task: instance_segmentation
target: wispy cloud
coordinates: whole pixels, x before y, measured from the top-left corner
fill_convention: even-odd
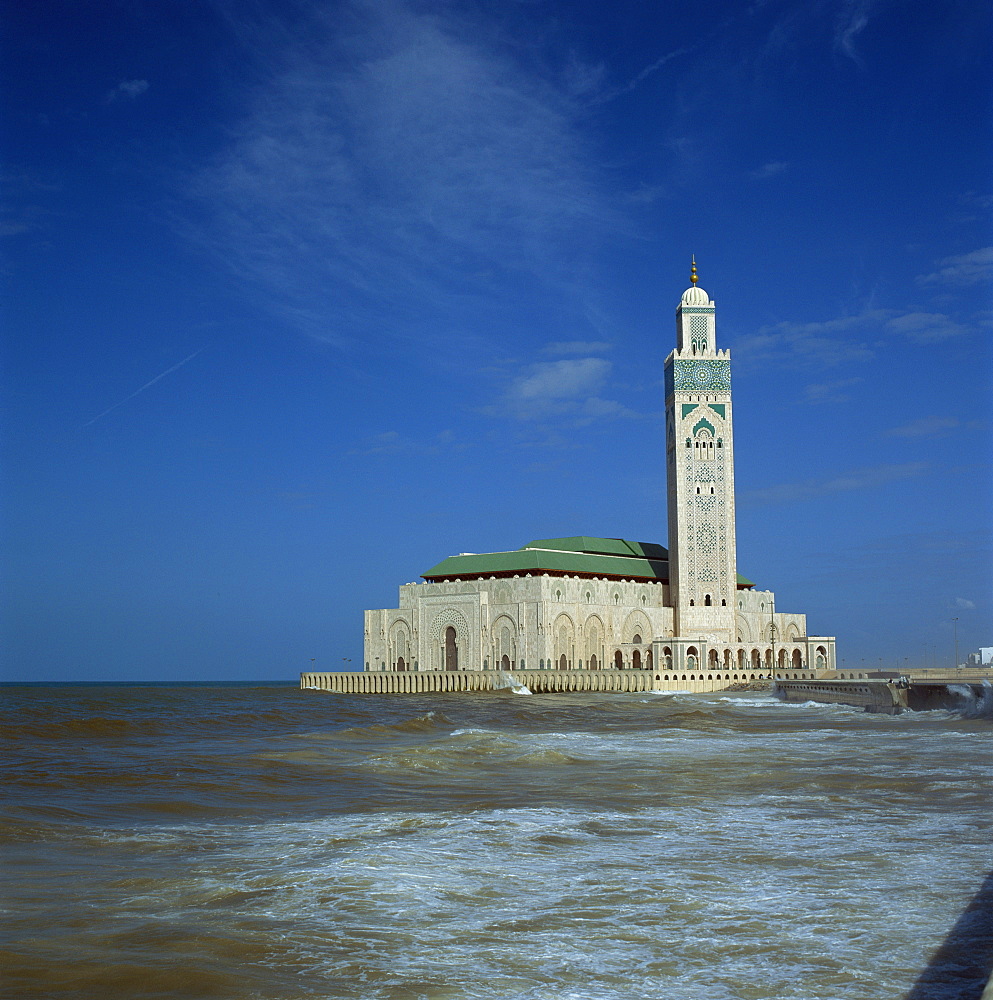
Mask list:
[[[914,478],[925,474],[930,467],[924,461],[911,463],[882,465],[853,471],[827,478],[805,480],[800,482],[780,484],[761,489],[742,492],[739,497],[742,503],[752,507],[793,503],[834,494],[875,489],[893,482]]]
[[[734,344],[735,353],[743,364],[749,366],[774,362],[781,366],[826,368],[867,360],[873,357],[886,338],[900,336],[919,344],[929,344],[968,334],[971,328],[942,313],[880,309],[870,309],[861,313],[825,321],[802,323],[787,321],[762,327],[755,333],[739,338]],[[818,387],[811,387],[810,401],[817,401]],[[837,383],[826,382],[823,386],[841,388]]]
[[[642,182],[638,188],[626,195],[626,200],[631,203],[636,204],[652,204],[666,196],[669,192],[669,188],[665,185],[649,185]]]
[[[750,177],[754,180],[758,180],[767,179],[781,174],[788,170],[790,163],[783,161],[771,161],[750,172]]]
[[[944,417],[936,415],[931,415],[914,420],[907,424],[892,428],[885,431],[886,436],[913,438],[931,438],[944,436],[963,426],[960,420],[954,417]]]
[[[843,0],[842,4],[836,19],[834,39],[836,48],[859,65],[863,65],[861,59],[856,49],[856,41],[869,24],[870,14],[875,4],[874,0]]]
[[[513,407],[530,412],[549,403],[557,403],[595,395],[601,388],[612,367],[609,361],[600,358],[588,357],[577,359],[538,363],[530,366],[514,379],[507,393],[507,400]]]
[[[348,451],[348,455],[362,455],[366,456],[403,454],[409,456],[420,456],[438,454],[447,449],[463,450],[464,445],[456,445],[454,432],[446,429],[426,440],[404,435],[395,430],[385,431],[367,438],[362,444]]]
[[[738,339],[733,346],[736,354],[745,364],[759,364],[774,360],[780,365],[827,367],[866,360],[875,355],[865,336],[874,329],[878,329],[889,313],[881,310],[873,310],[862,314],[820,322],[800,323],[786,321],[760,328],[758,332]]]
[[[963,255],[951,256],[939,261],[934,272],[918,276],[917,281],[923,285],[941,285],[964,286],[993,282],[993,247],[986,247]]]
[[[887,330],[908,338],[918,343],[933,343],[968,333],[967,327],[953,320],[945,314],[914,312],[892,317],[885,324]]]
[[[0,237],[15,236],[35,231],[42,227],[45,220],[53,216],[53,210],[40,204],[53,193],[62,190],[62,186],[26,172],[18,173],[8,171],[0,173],[0,186],[5,194],[0,209]]]
[[[812,403],[834,403],[847,402],[849,398],[845,390],[864,381],[863,377],[853,377],[817,384],[811,384],[805,387],[805,393],[806,401]]]
[[[976,208],[986,210],[993,208],[993,195],[978,193],[974,191],[969,191],[961,195],[959,199],[960,203],[971,208]]]
[[[583,354],[591,355],[611,350],[612,346],[609,342],[595,341],[572,341],[570,342],[553,342],[544,346],[543,353],[553,355]]]
[[[80,430],[88,427],[145,391],[162,379],[186,365],[204,351],[207,348],[200,348],[181,361],[157,375],[123,399],[115,403],[81,426]]]
[[[123,80],[113,89],[109,91],[106,97],[107,102],[111,102],[122,98],[133,100],[148,91],[149,87],[148,81],[143,79],[135,79],[133,80]]]
[[[509,417],[523,422],[554,423],[583,426],[599,420],[638,416],[620,402],[604,397],[604,389],[612,368],[611,362],[601,358],[587,357],[536,363],[526,366],[513,377],[496,403],[482,411],[491,416]]]
[[[581,125],[583,105],[560,75],[541,76],[521,63],[490,24],[470,23],[447,8],[423,9],[403,2],[371,3],[353,0],[290,28],[281,20],[242,32],[261,78],[225,152],[193,181],[193,190],[207,219],[201,238],[239,275],[280,305],[286,317],[318,338],[335,341],[350,338],[357,328],[397,328],[383,319],[405,318],[427,306],[449,308],[480,293],[494,271],[528,272],[555,286],[576,286],[576,256],[611,215],[602,199]]]
[[[692,51],[690,48],[680,48],[664,54],[643,69],[634,77],[625,84],[617,87],[606,89],[597,95],[593,102],[595,104],[603,104],[613,100],[622,95],[632,92],[646,79],[656,73],[673,60]]]
[[[971,600],[959,597],[954,598],[955,607],[964,610],[973,610],[976,608],[976,604]]]

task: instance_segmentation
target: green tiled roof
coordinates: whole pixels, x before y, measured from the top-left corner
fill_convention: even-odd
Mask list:
[[[616,538],[601,538],[585,536],[536,540],[528,543],[524,549],[549,549],[583,553],[644,558],[664,561],[668,560],[668,551],[662,546],[655,543],[634,542]]]
[[[668,550],[656,543],[635,542],[623,539],[575,536],[564,538],[534,540],[518,550],[479,554],[466,554],[449,557],[421,575],[427,581],[483,576],[523,575],[545,572],[578,575],[649,580],[668,582]],[[754,585],[739,574],[737,582],[739,587]]]

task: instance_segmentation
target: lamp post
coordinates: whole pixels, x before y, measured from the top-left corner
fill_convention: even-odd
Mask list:
[[[957,669],[959,664],[957,632],[957,623],[959,619],[957,616],[951,619],[953,624],[954,636],[954,651],[955,657],[953,665],[953,669]]]
[[[770,636],[772,657],[772,661],[770,675],[770,679],[774,681],[776,676],[776,660],[775,645],[777,628],[775,623],[774,596],[773,596],[770,603],[771,612],[770,613]]]

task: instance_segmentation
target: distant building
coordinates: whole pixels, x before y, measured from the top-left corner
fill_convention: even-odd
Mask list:
[[[832,670],[835,666],[835,638],[807,635],[805,614],[776,612],[774,593],[760,590],[737,573],[736,559],[730,354],[716,347],[715,304],[698,284],[694,263],[690,283],[676,308],[677,346],[664,362],[669,551],[660,544],[584,536],[538,540],[512,551],[451,556],[423,574],[424,582],[401,585],[398,608],[365,612],[364,659],[366,671],[652,670],[661,682],[686,672],[717,681],[776,673]]]

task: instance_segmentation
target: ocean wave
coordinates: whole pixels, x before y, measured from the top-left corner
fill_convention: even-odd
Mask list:
[[[376,739],[395,734],[423,734],[443,731],[453,724],[440,712],[430,711],[424,714],[396,722],[346,728],[334,731],[331,735],[336,739],[357,740]]]
[[[951,710],[956,714],[967,719],[993,719],[993,686],[988,681],[984,681],[978,695],[970,685],[949,685],[949,691],[960,700],[960,705]]]
[[[27,722],[22,724],[8,724],[3,727],[3,735],[8,738],[15,739],[19,737],[29,740],[45,740],[75,738],[104,739],[108,737],[118,737],[132,733],[149,733],[154,735],[161,728],[154,723],[147,723],[122,719],[98,717],[94,718],[69,718],[46,721]]]

